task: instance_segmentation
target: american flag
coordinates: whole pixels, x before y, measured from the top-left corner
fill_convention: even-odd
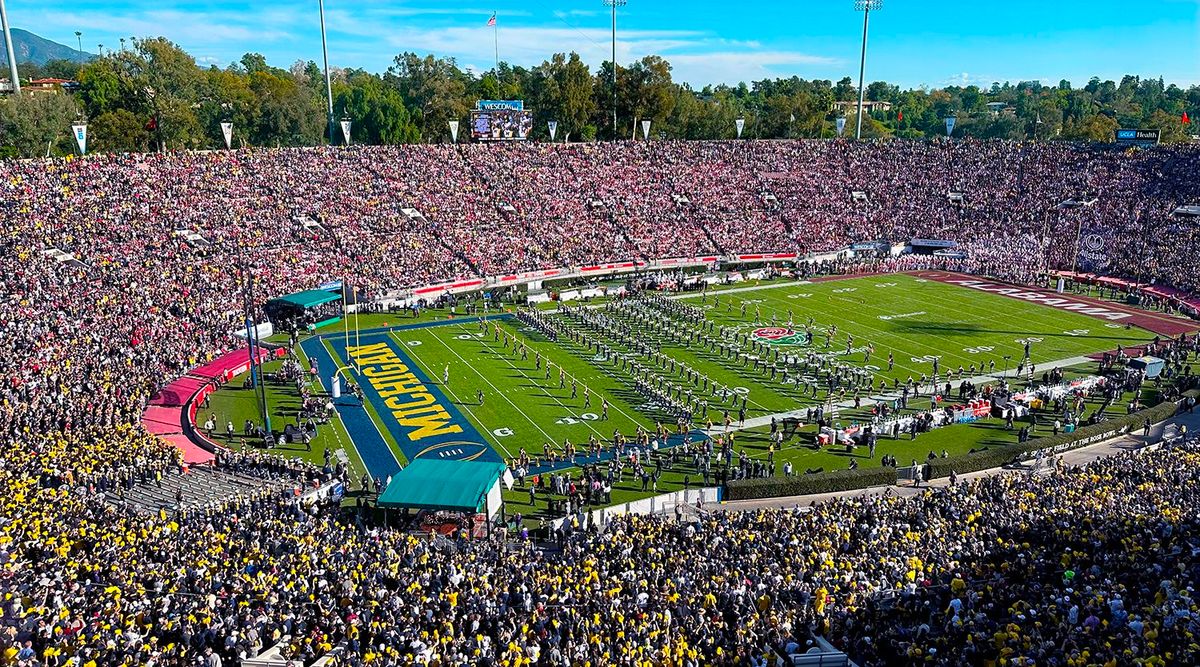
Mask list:
[[[489,19],[487,23],[487,27],[492,27],[496,25],[497,17],[495,12],[494,12]]]

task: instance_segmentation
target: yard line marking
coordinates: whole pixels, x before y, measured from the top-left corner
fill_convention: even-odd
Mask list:
[[[548,433],[534,420],[523,410],[507,397],[504,392],[495,385],[477,369],[447,344],[434,332],[431,337],[453,354],[476,375],[490,386],[496,394],[501,397],[516,409],[526,420],[552,442],[556,440]],[[499,444],[509,458],[513,458],[511,452],[503,444]],[[418,363],[430,371],[432,377],[433,369],[418,359]],[[483,424],[468,408],[467,411],[479,424]],[[490,433],[490,431],[485,425],[482,430]],[[446,389],[453,394],[447,385]]]
[[[634,416],[625,411],[614,401],[609,401],[610,407],[614,408],[616,412],[623,416],[636,426],[646,429],[642,422]],[[612,373],[606,368],[601,368],[601,372],[604,377],[619,383],[625,383],[626,381],[620,377]],[[556,349],[566,349],[563,346],[567,344],[573,345],[575,344],[569,343],[556,343],[552,346]],[[567,376],[577,380],[582,380],[583,378],[572,376]],[[529,343],[537,345],[536,341],[529,339]],[[591,363],[584,359],[584,363],[594,367]],[[595,392],[598,398],[605,399],[597,392]],[[588,377],[592,379],[600,377],[593,375]],[[521,335],[519,329],[515,335]],[[526,375],[525,378],[536,380]]]
[[[501,354],[499,355],[495,355],[505,360],[509,367],[521,373],[523,377],[537,384],[538,380],[530,377],[525,371],[513,364],[511,360],[505,355]],[[585,424],[594,433],[603,441],[607,438],[612,436],[606,436],[593,426],[590,420],[582,420],[581,418],[580,422]],[[556,396],[552,394],[550,389],[546,389],[547,395],[551,397],[561,408],[568,411],[568,416],[572,416],[569,413],[573,411],[572,409],[567,406]],[[478,342],[485,343],[483,344],[491,349],[486,340],[482,340]],[[565,373],[565,369],[562,369],[560,365],[560,371]],[[555,441],[552,437],[550,441]],[[547,358],[547,363],[549,362],[549,358]],[[540,383],[537,386],[541,387]],[[456,355],[457,357],[457,352],[454,352]],[[462,325],[458,325],[462,328]],[[610,403],[610,407],[613,405]],[[634,423],[637,424],[636,420]]]
[[[1020,306],[1039,305],[1006,299],[1014,303],[1008,306],[997,301],[996,308],[987,307],[988,312],[996,309],[1010,314],[1006,317],[993,317],[977,314],[973,309],[963,304],[977,304],[978,300],[972,299],[959,300],[915,290],[911,292],[905,292],[905,299],[915,304],[932,304],[940,309],[972,311],[973,320],[958,320],[963,322],[982,321],[1005,327],[1013,317],[1020,317],[1034,320],[1038,326],[1056,329],[1065,315],[1068,320],[1073,314],[1044,307],[1031,309]],[[1021,353],[1021,346],[997,334],[997,340],[988,343],[1017,353]],[[943,356],[948,360],[975,362],[979,360],[968,356],[964,356],[955,351],[948,351]],[[1077,350],[1072,347],[1065,348],[1060,351],[1067,354],[1078,351],[1091,353],[1104,348],[1105,343],[1095,342],[1095,348]],[[1114,340],[1141,342],[1148,340],[1145,336],[1126,339],[1110,337]],[[948,290],[943,292],[939,290],[939,294],[959,294]],[[1035,364],[1046,360],[1034,358]]]
[[[980,361],[949,349],[943,349],[927,344],[915,338],[909,338],[902,335],[886,331],[856,319],[849,318],[842,314],[844,320],[869,331],[876,332],[879,336],[870,336],[876,340],[882,338],[888,340],[900,340],[911,345],[935,352],[948,364],[953,361],[968,364]],[[814,310],[815,306],[808,306],[798,303],[797,308],[801,311],[807,313],[814,313],[826,318],[829,314],[822,310]],[[883,312],[883,308],[872,303],[862,302],[851,302],[862,309]],[[914,371],[918,374],[928,374],[928,369],[923,370],[906,364],[896,363],[901,368]],[[778,301],[768,301],[763,303],[769,309],[777,313],[783,313],[782,308],[770,304]],[[903,346],[890,346],[896,351],[905,350]],[[850,301],[843,297],[836,297],[843,301]],[[947,364],[946,368],[952,367]],[[1012,347],[1010,343],[1005,344]]]
[[[486,440],[490,436],[508,458],[514,458],[509,450],[491,431],[485,424],[483,420],[476,416],[463,400],[452,390],[448,384],[440,384],[436,386],[443,387],[451,399],[459,404],[462,408],[476,423],[482,427],[479,431],[480,435]],[[436,383],[436,374],[432,366],[421,360],[419,356],[414,353],[412,348],[406,345],[396,332],[388,333],[405,347],[405,351],[422,369],[426,370],[432,382]],[[431,337],[437,338],[436,333],[430,332]],[[465,364],[470,368],[470,364]]]
[[[588,331],[609,341],[613,347],[623,350],[628,354],[652,362],[648,357],[631,349],[611,336],[604,330],[594,327],[589,324],[577,325],[572,320],[567,320],[567,326],[573,329],[584,328]],[[741,381],[746,381],[745,377],[736,370],[731,369],[723,363],[713,362],[696,353],[688,352],[695,355],[697,360],[704,363],[710,363],[725,372],[735,376]],[[781,392],[766,384],[767,380],[752,379],[747,382],[752,382],[760,388],[769,391],[781,397],[786,401],[797,401],[793,397]],[[736,410],[736,399],[733,407],[726,407],[724,403],[717,405],[710,405],[714,410],[722,412]],[[693,384],[694,395],[705,401],[709,400],[704,393]],[[769,408],[747,398],[747,404],[756,406],[765,412],[769,412]],[[734,385],[730,383],[725,386],[731,390]],[[552,313],[551,316],[563,318],[556,313]],[[668,354],[673,359],[678,362],[678,358]],[[654,371],[659,371],[658,367],[654,365]],[[681,380],[679,386],[686,386]],[[628,322],[627,317],[622,319]],[[715,398],[716,394],[710,395]]]
[[[716,362],[704,357],[702,353],[694,350],[690,342],[684,341],[682,346],[665,335],[643,329],[646,335],[660,341],[665,338],[670,342],[670,346],[685,352],[694,357],[699,361],[712,364],[742,381],[755,384],[762,388],[780,396],[785,400],[796,402],[795,398],[777,390],[772,386],[768,384],[769,380],[753,376],[749,373],[740,372],[747,370],[745,366],[737,366],[732,360],[720,356]],[[618,311],[613,315],[632,327],[638,323],[630,320],[623,312]],[[755,406],[765,412],[770,412],[767,407],[747,397],[747,404]],[[589,326],[588,329],[606,337],[612,342],[619,345],[615,340],[608,337],[606,333],[593,328]],[[696,395],[703,395],[703,391],[697,388]],[[672,321],[684,322],[672,317]],[[674,356],[667,354],[673,359],[679,361]],[[683,323],[687,326],[691,326],[690,323]],[[660,347],[667,347],[667,345],[660,345]],[[722,410],[725,406],[719,406]],[[622,345],[623,349],[629,350]]]
[[[769,424],[771,418],[797,417],[802,415],[801,410],[785,412],[748,419],[744,427],[730,430],[741,430],[764,426]],[[1043,366],[1048,369],[1059,368],[1065,368],[1093,361],[1084,357],[1074,357],[1051,362]],[[1005,373],[997,373],[969,378],[965,380],[978,384],[996,378],[1020,379],[1014,368]],[[876,394],[865,398],[864,403],[870,402],[891,401],[898,399],[903,395],[899,392],[889,392],[884,394]],[[936,385],[921,385],[922,394],[916,398],[927,399],[932,395],[930,390],[936,390]],[[834,407],[845,408],[853,408],[853,400],[834,403]],[[719,429],[714,428],[714,432]]]

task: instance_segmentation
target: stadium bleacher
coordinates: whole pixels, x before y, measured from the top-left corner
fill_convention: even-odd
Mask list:
[[[623,517],[596,533],[568,524],[555,552],[495,540],[437,548],[402,531],[358,523],[328,504],[302,505],[294,491],[347,475],[257,454],[221,453],[213,467],[185,469],[178,450],[142,429],[142,411],[167,384],[238,346],[242,287],[252,282],[257,301],[345,276],[373,295],[450,279],[609,261],[740,252],[818,252],[864,240],[953,239],[969,254],[949,267],[1023,283],[1047,268],[1071,269],[1081,229],[1104,241],[1108,275],[1200,292],[1200,258],[1191,221],[1172,212],[1200,198],[1200,149],[1186,146],[1134,152],[1066,143],[767,141],[259,150],[0,162],[1,329],[0,502],[0,665],[213,665],[211,654],[233,664],[289,637],[284,654],[308,665],[339,646],[343,664],[761,664],[764,646],[779,652],[813,629],[861,664],[1196,664],[1200,658],[1194,505],[1200,492],[1200,449],[1188,444],[1028,479],[1000,478],[911,498],[836,500],[805,514],[775,510],[691,517]],[[1096,201],[1086,208],[1061,209],[1056,204],[1085,192]],[[876,604],[881,592],[900,596],[895,605]],[[47,261],[51,248],[70,261]]]

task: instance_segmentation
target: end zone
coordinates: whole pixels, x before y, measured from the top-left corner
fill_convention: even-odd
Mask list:
[[[444,393],[400,347],[388,333],[379,331],[360,335],[356,345],[348,345],[341,334],[314,337],[301,343],[309,357],[351,366],[364,398],[379,417],[380,426],[390,434],[406,459],[431,458],[442,460],[472,460],[500,462],[504,460]],[[365,423],[359,423],[349,429],[365,461],[368,457],[361,449],[360,437],[367,437]],[[356,419],[345,419],[356,407],[342,406],[343,419],[349,427]],[[320,367],[323,382],[336,371],[334,367]],[[363,408],[359,408],[366,419],[371,418]],[[329,348],[337,359],[331,358]]]
[[[1132,308],[1120,304],[1072,294],[1060,294],[1052,290],[1041,288],[1017,286],[968,275],[936,271],[917,271],[910,275],[964,288],[972,289],[1073,312],[1109,322],[1133,325],[1159,335],[1172,337],[1200,330],[1200,323]]]

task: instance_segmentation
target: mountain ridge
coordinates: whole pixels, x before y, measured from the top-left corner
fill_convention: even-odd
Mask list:
[[[52,60],[66,60],[77,63],[86,63],[96,56],[44,38],[29,31],[17,28],[11,28],[15,56],[18,65],[28,63],[43,65]],[[7,68],[7,52],[4,41],[4,36],[0,32],[0,64]]]

